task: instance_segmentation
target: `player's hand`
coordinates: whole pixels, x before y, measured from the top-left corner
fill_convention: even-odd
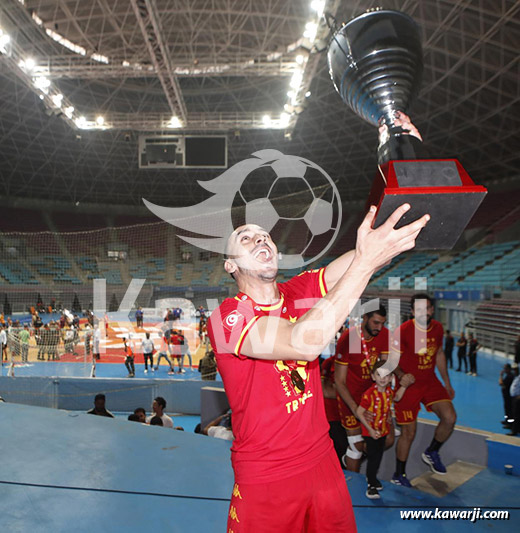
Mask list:
[[[415,247],[415,241],[420,232],[430,219],[430,215],[426,214],[419,219],[398,229],[394,228],[401,218],[410,208],[410,204],[403,204],[392,213],[384,223],[376,229],[372,228],[376,213],[376,207],[372,205],[357,232],[356,255],[366,268],[374,272],[401,253]]]
[[[415,378],[413,374],[409,373],[403,375],[401,379],[399,381],[400,386],[402,386],[406,388],[413,384],[415,382]]]
[[[447,391],[449,396],[451,400],[453,400],[455,396],[455,392],[451,384],[449,384],[445,386],[446,390]]]
[[[375,440],[379,439],[381,435],[380,431],[372,429],[371,428],[370,435],[374,440]]]
[[[411,135],[422,141],[422,137],[420,133],[416,127],[411,121],[410,117],[401,111],[396,112],[396,117],[394,121],[394,125],[403,128],[403,134]],[[387,141],[389,136],[387,124],[384,124],[379,127],[379,138],[382,145]]]
[[[366,410],[365,411],[364,416],[368,423],[370,424],[374,421],[375,417],[374,413],[370,411]]]

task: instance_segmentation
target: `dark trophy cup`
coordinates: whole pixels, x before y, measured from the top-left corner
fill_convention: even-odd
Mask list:
[[[403,134],[403,130],[393,124],[399,110],[407,113],[411,102],[419,90],[422,71],[422,50],[418,27],[411,17],[401,12],[388,10],[374,10],[355,18],[346,24],[332,37],[328,52],[330,73],[336,89],[345,103],[360,117],[377,127],[386,124],[388,128],[386,138],[380,138],[378,150],[378,169],[367,205],[376,205],[378,209],[374,227],[381,225],[396,208],[407,201],[412,207],[397,224],[398,228],[428,213],[432,218],[416,240],[416,249],[452,249],[487,193],[484,187],[475,185],[457,159],[429,159],[421,141],[411,135]]]

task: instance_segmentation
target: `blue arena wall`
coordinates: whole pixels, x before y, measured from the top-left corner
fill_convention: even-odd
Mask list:
[[[143,407],[149,410],[154,398],[158,396],[164,397],[167,403],[167,412],[197,415],[201,413],[201,388],[212,384],[214,382],[202,381],[190,381],[151,379],[122,379],[51,377],[4,377],[0,378],[0,394],[7,402],[69,410],[87,410],[93,407],[94,396],[99,393],[105,393],[107,408],[112,411],[132,412],[136,407]]]

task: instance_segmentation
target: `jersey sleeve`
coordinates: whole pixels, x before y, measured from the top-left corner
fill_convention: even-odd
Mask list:
[[[241,354],[241,349],[246,338],[251,328],[261,316],[255,316],[253,308],[249,301],[241,301],[235,298],[228,298],[212,313],[208,323],[208,333],[212,346],[216,352],[222,354],[226,353],[235,355],[244,360],[247,356]]]
[[[278,285],[280,291],[290,299],[297,301],[299,300],[308,299],[309,303],[304,303],[303,306],[309,309],[313,306],[316,301],[326,295],[328,291],[326,286],[325,277],[325,267],[318,269],[305,271],[294,277],[288,281]]]
[[[349,332],[347,329],[340,337],[336,346],[335,359],[337,363],[343,365],[347,366],[349,363],[349,349],[348,351],[349,343]]]

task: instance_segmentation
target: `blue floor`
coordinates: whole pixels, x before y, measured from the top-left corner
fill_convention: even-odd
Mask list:
[[[78,413],[14,404],[0,404],[0,449],[2,453],[0,473],[0,532],[108,532],[148,532],[211,533],[224,531],[233,479],[229,458],[229,442],[200,435],[144,425],[119,418],[115,420]],[[397,487],[385,482],[381,500],[372,501],[365,498],[366,483],[363,475],[347,472],[346,477],[354,508],[359,532],[405,532],[515,531],[520,523],[519,499],[520,477],[486,469],[443,499],[411,489]],[[403,520],[399,511],[418,510],[471,510],[476,507],[486,510],[507,510],[511,512],[509,521],[453,521]],[[176,417],[177,423],[184,417]]]
[[[507,360],[502,357],[479,352],[477,361],[478,371],[478,377],[469,376],[463,372],[456,372],[453,368],[449,370],[450,379],[455,392],[454,406],[457,412],[457,425],[503,434],[510,430],[504,430],[501,424],[504,414],[501,389],[498,383],[500,372]],[[418,416],[432,420],[437,420],[436,416],[423,408]]]

